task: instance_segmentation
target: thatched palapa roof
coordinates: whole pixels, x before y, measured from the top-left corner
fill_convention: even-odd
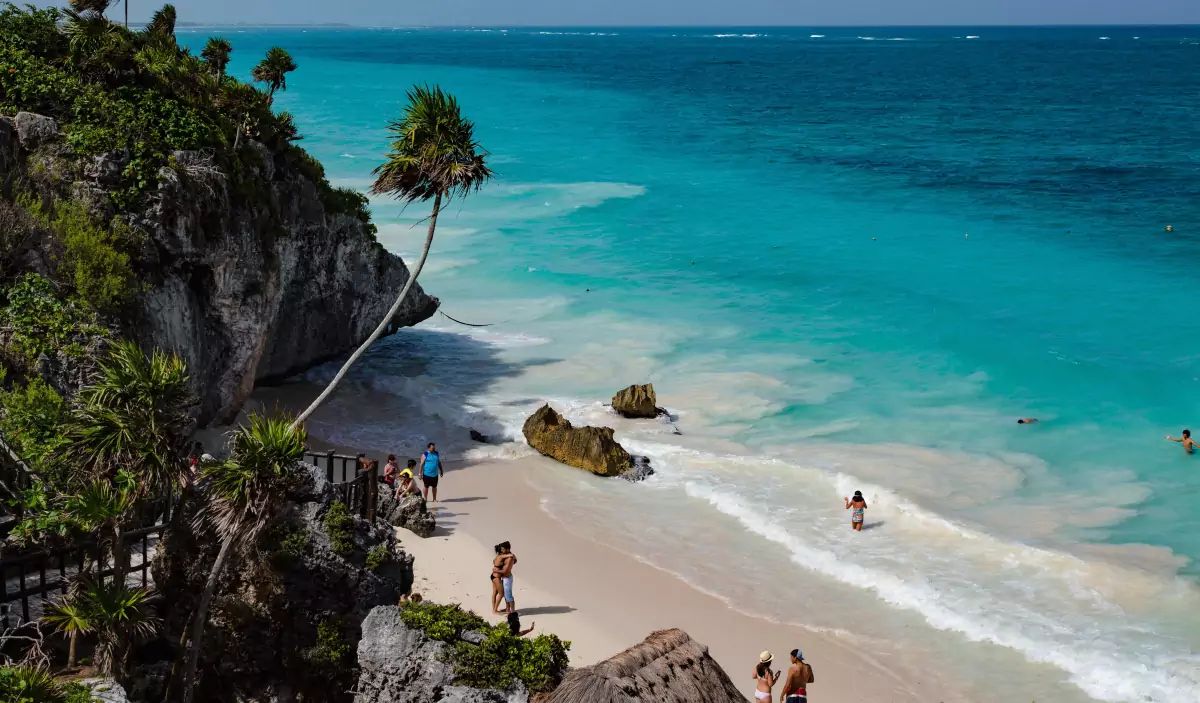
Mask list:
[[[655,631],[642,642],[596,665],[571,671],[559,686],[539,703],[695,703],[746,703],[747,699],[741,695],[728,676],[709,655],[707,647],[693,640],[681,629]]]

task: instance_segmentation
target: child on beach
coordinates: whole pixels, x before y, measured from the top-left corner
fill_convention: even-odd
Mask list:
[[[756,682],[755,698],[759,701],[770,701],[772,697],[772,690],[780,675],[780,671],[772,671],[770,667],[774,657],[770,651],[763,651],[760,655],[760,659],[754,670],[754,678]]]
[[[851,516],[852,520],[852,529],[856,531],[862,531],[865,517],[864,515],[867,504],[861,492],[856,490],[854,494],[853,499],[849,498],[844,498],[846,509],[852,510]]]

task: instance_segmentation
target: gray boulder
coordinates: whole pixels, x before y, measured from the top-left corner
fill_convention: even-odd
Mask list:
[[[382,606],[373,608],[361,624],[362,636],[358,644],[358,664],[360,672],[355,691],[354,703],[528,703],[528,694],[522,690],[507,692],[477,689],[453,684],[454,674],[452,665],[447,660],[447,645],[406,626],[400,616],[400,608],[396,606]]]
[[[412,494],[402,497],[398,500],[393,497],[393,490],[381,485],[377,503],[378,515],[392,525],[407,529],[421,537],[428,537],[432,535],[436,527],[436,522],[434,514],[428,510],[425,499],[420,494]]]
[[[58,126],[55,120],[49,117],[27,112],[18,112],[14,118],[14,122],[20,144],[24,149],[34,149],[41,144],[58,139]]]
[[[94,157],[85,164],[83,172],[84,176],[105,187],[113,187],[119,184],[121,175],[129,160],[128,155],[124,152],[108,152]]]
[[[122,685],[111,679],[97,678],[81,679],[79,683],[90,688],[93,701],[100,703],[129,703],[129,699]]]

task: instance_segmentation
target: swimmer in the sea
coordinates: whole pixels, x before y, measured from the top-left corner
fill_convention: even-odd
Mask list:
[[[1193,454],[1196,448],[1196,444],[1192,437],[1189,429],[1183,429],[1181,437],[1177,438],[1167,435],[1166,439],[1174,442],[1181,443],[1183,447],[1188,454]]]
[[[1024,418],[1017,419],[1017,424],[1034,424],[1039,422],[1038,418],[1029,417]]]

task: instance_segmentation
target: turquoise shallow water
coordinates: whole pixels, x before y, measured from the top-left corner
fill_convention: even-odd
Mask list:
[[[305,141],[335,181],[365,189],[386,145],[385,126],[414,82],[437,82],[458,95],[491,153],[498,178],[482,194],[449,210],[425,282],[451,316],[498,325],[470,333],[505,360],[508,376],[416,332],[383,347],[359,375],[397,393],[420,393],[426,410],[514,435],[533,401],[550,397],[577,419],[609,423],[599,402],[627,383],[652,379],[690,438],[678,441],[663,428],[618,427],[623,441],[654,458],[660,476],[639,492],[562,483],[557,501],[568,512],[587,490],[587,511],[600,523],[639,507],[658,517],[653,530],[718,529],[726,536],[687,563],[674,564],[636,529],[613,539],[698,583],[716,578],[693,564],[734,566],[745,553],[785,550],[778,578],[814,577],[847,599],[822,625],[835,627],[869,610],[879,638],[918,638],[930,654],[952,653],[969,678],[983,668],[1031,662],[1022,693],[1150,701],[1199,700],[1200,462],[1162,438],[1200,420],[1196,248],[1200,235],[1200,27],[1043,29],[897,28],[730,29],[220,30],[235,43],[233,70],[243,75],[269,45],[285,45],[301,65],[276,104],[294,113]],[[421,210],[376,200],[373,204],[385,244],[408,255],[419,245]],[[851,542],[837,500],[861,486],[882,525]],[[754,610],[776,614],[753,582],[720,576],[714,589]],[[454,362],[409,369],[400,356],[440,353]],[[443,320],[428,325],[433,331],[468,332]],[[1017,427],[1016,417],[1041,417],[1037,427]],[[198,47],[210,29],[182,35]],[[849,550],[858,563],[849,571],[838,557]]]

